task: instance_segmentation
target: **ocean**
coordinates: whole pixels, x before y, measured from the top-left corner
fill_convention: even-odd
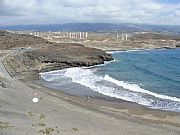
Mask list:
[[[78,94],[85,93],[91,91],[95,93],[99,93],[109,97],[119,98],[120,99],[139,104],[145,106],[149,108],[170,111],[180,112],[180,49],[179,48],[175,49],[157,49],[149,50],[115,51],[107,52],[113,54],[114,60],[110,62],[107,62],[104,64],[92,67],[72,68],[55,71],[48,72],[44,73],[40,73],[41,77],[48,82],[48,87],[53,88],[57,90],[63,89],[71,92],[74,93],[73,89],[81,89]]]

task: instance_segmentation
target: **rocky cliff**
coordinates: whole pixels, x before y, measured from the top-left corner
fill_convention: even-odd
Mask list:
[[[109,61],[113,59],[111,55],[108,54],[101,50],[92,48],[84,47],[83,45],[75,43],[53,43],[37,37],[25,35],[13,34],[8,32],[4,32],[0,31],[0,35],[1,39],[3,39],[0,46],[1,49],[9,49],[21,47],[31,47],[31,49],[27,49],[25,48],[21,49],[17,49],[12,55],[8,57],[4,63],[12,75],[15,75],[20,74],[25,72],[34,71],[40,72],[47,71],[56,70],[65,68],[86,66],[92,66],[98,64],[103,64],[105,60],[106,61]]]

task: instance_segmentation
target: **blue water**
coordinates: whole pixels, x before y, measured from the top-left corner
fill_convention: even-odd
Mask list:
[[[150,50],[115,52],[111,52],[115,60],[102,65],[89,68],[73,68],[55,71],[45,73],[41,73],[41,77],[50,83],[54,87],[61,87],[69,85],[75,83],[88,88],[93,91],[100,93],[104,95],[121,99],[143,105],[150,108],[164,110],[180,112],[180,49],[162,49],[160,50]],[[82,89],[85,91],[87,89]]]
[[[99,71],[112,77],[118,80],[121,80],[137,84],[141,86],[143,88],[153,92],[171,96],[180,97],[180,49],[163,49],[159,50],[153,50],[139,51],[121,52],[117,52],[113,54],[113,55],[117,62],[116,62],[102,66],[102,67]]]

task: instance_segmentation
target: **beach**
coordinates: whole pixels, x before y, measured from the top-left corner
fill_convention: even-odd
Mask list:
[[[80,96],[73,96],[73,95],[51,89],[36,83],[36,81],[41,79],[36,70],[25,70],[29,68],[19,67],[18,71],[24,71],[21,75],[14,71],[12,73],[12,69],[5,60],[9,57],[20,53],[16,50],[2,50],[0,53],[1,56],[0,61],[0,69],[1,81],[5,87],[0,87],[0,135],[39,135],[48,134],[56,135],[60,134],[69,135],[79,134],[84,135],[125,135],[123,134],[132,135],[180,135],[180,114],[175,112],[171,112],[149,109],[143,106],[133,103],[113,98],[104,98],[101,96],[92,97]],[[33,97],[37,97],[41,100],[37,103],[32,102]],[[45,52],[43,49],[43,56]],[[77,65],[80,63],[73,63]],[[106,56],[105,58],[110,56]]]
[[[4,77],[8,79],[9,83],[7,88],[0,88],[1,92],[1,109],[0,118],[2,123],[8,122],[8,126],[1,129],[1,135],[7,135],[42,134],[43,130],[49,130],[53,134],[97,134],[138,134],[136,135],[145,134],[159,134],[164,135],[171,134],[180,134],[179,128],[180,124],[179,121],[180,117],[178,113],[159,111],[151,110],[135,105],[121,101],[96,99],[88,99],[80,97],[76,97],[65,94],[55,91],[49,89],[35,84],[30,82],[30,80],[19,80],[15,78],[11,78],[6,71],[3,66],[1,60],[1,66],[0,70]],[[43,99],[38,103],[33,103],[32,100],[34,91],[38,92],[40,97]]]

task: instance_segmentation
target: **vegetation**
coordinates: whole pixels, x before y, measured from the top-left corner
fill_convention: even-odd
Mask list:
[[[79,131],[79,129],[75,127],[71,129],[74,131]]]
[[[39,118],[42,119],[44,119],[46,116],[45,115],[41,113]]]
[[[7,122],[0,122],[0,129],[8,129],[12,127],[14,126],[9,125],[11,124]]]
[[[37,127],[42,127],[46,126],[46,124],[41,122],[37,124],[32,124],[32,126]]]
[[[35,114],[31,112],[28,112],[28,115],[31,117],[33,117]]]
[[[42,129],[38,132],[41,133],[43,135],[51,135],[55,130],[52,128],[44,128],[46,129]]]

